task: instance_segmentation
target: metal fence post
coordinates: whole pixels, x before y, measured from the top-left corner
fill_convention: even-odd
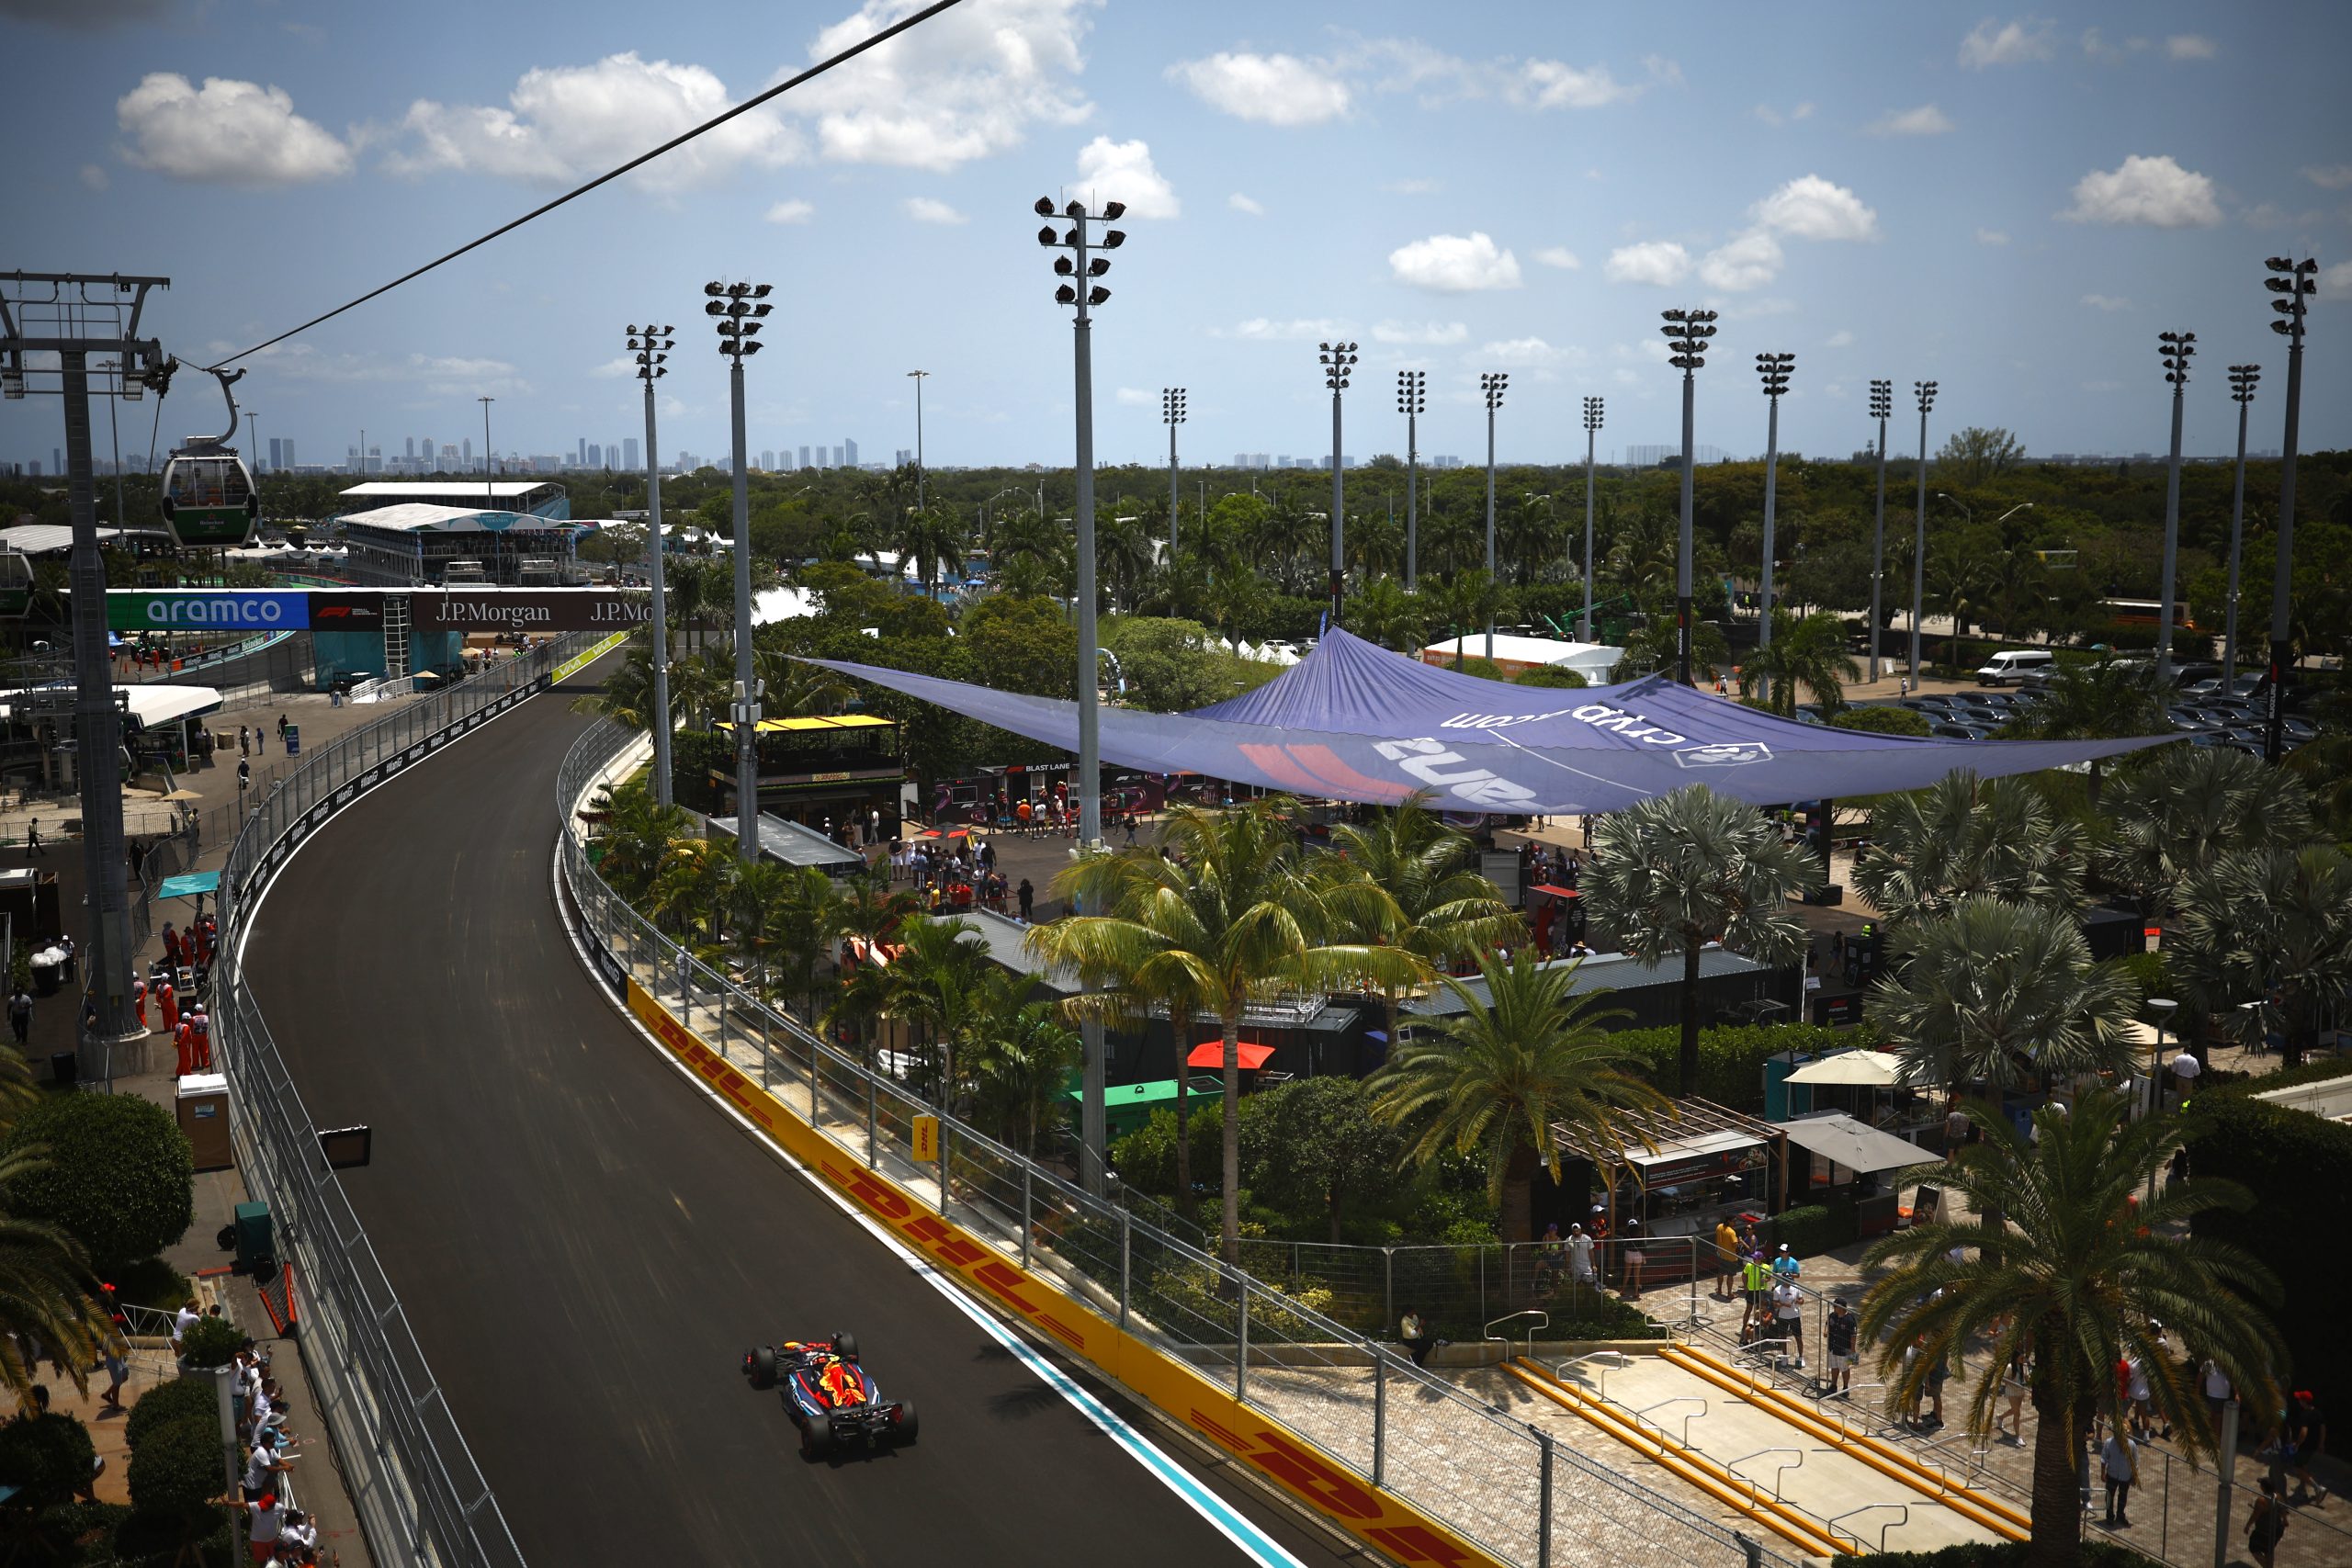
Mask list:
[[[938,1213],[943,1219],[947,1215],[949,1205],[949,1118],[941,1116],[937,1134],[938,1146]]]
[[[1742,1532],[1734,1531],[1734,1537],[1743,1552],[1746,1568],[1762,1568],[1763,1549],[1760,1542]]]
[[[1238,1298],[1235,1389],[1237,1401],[1247,1404],[1247,1364],[1249,1350],[1249,1306],[1250,1284],[1245,1275],[1240,1280]]]
[[[2213,1555],[2213,1568],[2226,1568],[2231,1551],[2233,1492],[2240,1414],[2240,1403],[2233,1394],[2222,1405],[2218,1443],[2219,1463]]]
[[[1384,1307],[1383,1328],[1397,1322],[1394,1286],[1394,1247],[1384,1247]]]
[[[865,1074],[866,1101],[866,1152],[869,1169],[876,1168],[878,1163],[877,1122],[877,1089],[875,1077],[870,1071]]]
[[[1554,1506],[1554,1459],[1555,1440],[1549,1434],[1539,1429],[1536,1434],[1540,1444],[1540,1474],[1537,1560],[1538,1568],[1548,1568],[1551,1562],[1551,1543]]]
[[[810,1120],[811,1127],[819,1125],[820,1119],[819,1113],[820,1078],[820,1047],[812,1043],[808,1047],[809,1066]]]
[[[1032,1223],[1032,1168],[1024,1163],[1022,1168],[1022,1199],[1020,1248],[1020,1262],[1024,1272],[1031,1268]]]
[[[1387,1354],[1376,1342],[1373,1347],[1374,1367],[1374,1425],[1372,1461],[1370,1478],[1374,1488],[1384,1485]]]
[[[1120,1211],[1120,1240],[1118,1325],[1122,1332],[1127,1328],[1131,1292],[1131,1245],[1132,1213],[1123,1206]]]

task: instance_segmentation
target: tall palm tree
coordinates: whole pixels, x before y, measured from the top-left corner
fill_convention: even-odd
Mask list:
[[[802,908],[801,872],[814,868],[788,866],[763,859],[755,863],[741,866],[734,874],[727,889],[727,933],[729,946],[738,959],[749,966],[756,994],[767,996],[769,975],[776,959],[792,952],[798,936],[797,919]]]
[[[112,1339],[114,1326],[97,1301],[99,1280],[90,1269],[82,1243],[56,1226],[0,1213],[0,1382],[15,1393],[21,1408],[32,1408],[38,1368],[25,1351],[34,1337],[47,1346],[82,1394],[88,1393],[88,1370],[97,1362],[99,1347]],[[44,1149],[31,1145],[0,1156],[0,1194],[14,1179],[47,1166]]]
[[[693,656],[677,660],[672,666],[669,678],[673,707],[687,716],[688,728],[707,730],[729,705],[732,697],[733,664],[731,650],[720,648],[704,648]]]
[[[1772,613],[1773,633],[1770,644],[1752,651],[1740,667],[1744,691],[1761,688],[1769,709],[1786,716],[1794,716],[1799,684],[1806,686],[1827,715],[1843,706],[1845,682],[1860,679],[1860,667],[1846,649],[1847,633],[1842,619],[1825,611],[1800,619],[1777,607]]]
[[[1152,532],[1143,515],[1129,513],[1107,518],[1098,526],[1096,542],[1098,568],[1116,604],[1131,611],[1142,588],[1150,576],[1155,558]],[[1165,513],[1164,501],[1158,510]]]
[[[2224,855],[2182,882],[2166,958],[2199,1010],[2243,1036],[2256,1037],[2274,1022],[2283,1033],[2287,1064],[2298,1066],[2306,1051],[2315,1048],[2324,1010],[2352,989],[2352,856],[2332,844],[2301,848],[2267,848]]]
[[[739,864],[732,841],[720,842],[700,838],[682,838],[672,840],[654,879],[650,897],[650,908],[658,919],[674,919],[681,942],[693,947],[698,927],[705,939],[701,946],[707,951],[717,947],[722,919]]]
[[[2115,739],[2170,732],[2166,710],[2176,696],[2176,683],[2159,679],[2153,663],[2126,663],[2109,650],[2091,662],[2060,662],[2037,704],[2008,725],[2006,734],[2016,739]],[[2089,765],[2089,798],[2095,807],[2100,799],[2104,760],[2093,759]]]
[[[1609,581],[1646,602],[1673,596],[1677,579],[1679,547],[1674,522],[1661,512],[1628,501],[1611,507],[1608,536],[1615,539],[1603,559],[1602,570]]]
[[[936,598],[944,568],[953,564],[960,572],[967,535],[961,519],[944,509],[909,510],[899,524],[894,541],[904,561],[912,565],[925,595]]]
[[[2055,815],[2041,794],[2022,778],[1983,781],[1965,772],[1950,774],[1926,789],[1882,798],[1873,811],[1871,844],[1852,874],[1856,888],[1895,927],[1943,914],[1965,900],[1986,897],[2073,914],[2084,908],[2086,839],[2079,822]]]
[[[1953,633],[1944,645],[1949,665],[1956,673],[1962,642],[1973,624],[1984,616],[1998,580],[1991,564],[1983,558],[1966,554],[1949,554],[1933,558],[1928,575],[1928,596],[1952,622]]]
[[[1347,931],[1359,942],[1401,948],[1418,957],[1432,974],[1500,945],[1521,946],[1526,930],[1522,918],[1499,897],[1495,885],[1476,868],[1476,844],[1447,826],[1426,808],[1427,795],[1417,795],[1397,807],[1381,811],[1366,825],[1341,824],[1332,829],[1333,856],[1322,857],[1316,868],[1329,874],[1329,897]],[[1396,1040],[1397,992],[1382,992],[1389,1040]]]
[[[2145,763],[2120,775],[2106,805],[2112,829],[2099,857],[2102,872],[2141,896],[2150,914],[2165,914],[2173,907],[2173,894],[2181,880],[2225,854],[2263,848],[2299,848],[2315,836],[2309,797],[2298,779],[2247,754],[2221,747],[2170,746],[2157,749]]]
[[[1804,950],[1804,928],[1787,910],[1788,900],[1815,883],[1816,863],[1806,852],[1783,841],[1780,830],[1750,805],[1691,785],[1602,818],[1595,834],[1596,855],[1581,887],[1593,919],[1641,962],[1657,964],[1674,953],[1683,957],[1678,1094],[1693,1093],[1698,1074],[1699,982],[1702,950],[1712,942],[1736,949],[1770,966],[1792,962]]]
[[[1202,604],[1208,619],[1238,654],[1243,633],[1264,616],[1270,598],[1265,580],[1253,569],[1245,565],[1222,568],[1209,580]]]
[[[1064,1004],[1075,1015],[1145,1017],[1154,1003],[1168,1003],[1172,1021],[1207,1011],[1220,1022],[1223,1063],[1222,1235],[1226,1258],[1239,1266],[1238,1046],[1241,1017],[1252,1002],[1288,993],[1326,991],[1363,985],[1402,989],[1426,976],[1425,963],[1407,951],[1346,940],[1321,881],[1306,867],[1292,819],[1295,803],[1277,797],[1223,811],[1180,807],[1163,824],[1162,845],[1082,859],[1056,877],[1055,893],[1074,908],[1105,912],[1073,916],[1031,931],[1028,946],[1039,958],[1073,966],[1087,984],[1104,986]]]
[[[1057,1019],[1050,1002],[1025,1001],[1008,1010],[1000,1004],[988,1010],[978,1033],[972,1039],[968,1059],[978,1111],[984,1124],[1004,1142],[1034,1159],[1065,1119],[1064,1090],[1071,1073],[1081,1065],[1083,1051],[1081,1037]],[[1027,977],[1008,976],[1013,992],[1027,988]]]
[[[2037,1568],[2070,1568],[2080,1553],[2079,1463],[2094,1416],[2120,1423],[2114,1369],[2126,1354],[2136,1354],[2147,1375],[2151,1405],[2192,1459],[2216,1452],[2218,1440],[2194,1376],[2163,1337],[2167,1331],[2212,1359],[2241,1391],[2267,1390],[2287,1353],[2260,1303],[2278,1299],[2271,1272],[2243,1249],[2187,1226],[2196,1213],[2248,1207],[2252,1197],[2234,1184],[2206,1178],[2168,1185],[2152,1205],[2135,1210],[2134,1200],[2183,1141],[2178,1118],[2128,1120],[2126,1096],[2105,1089],[2077,1097],[2071,1114],[2046,1106],[2033,1116],[2038,1138],[2028,1140],[1994,1104],[1966,1106],[1984,1142],[1963,1148],[1943,1181],[1970,1209],[2010,1216],[1997,1253],[1953,1262],[1955,1251],[1982,1246],[1985,1233],[1959,1215],[1891,1233],[1869,1248],[1863,1266],[1888,1269],[1864,1295],[1859,1327],[1865,1341],[1880,1340],[1879,1369],[1898,1403],[1917,1396],[1935,1365],[1984,1340],[1992,1369],[2030,1351],[2031,1396],[2037,1416],[2028,1562]],[[1980,1443],[1991,1439],[2002,1378],[1981,1378],[1968,1406],[1967,1428]]]
[[[935,1100],[946,1113],[954,1114],[963,1087],[957,1063],[957,1045],[970,1038],[987,1017],[997,993],[993,983],[1002,973],[991,961],[978,928],[967,920],[916,916],[905,920],[897,932],[900,952],[888,967],[892,981],[891,1014],[904,1022],[921,1027],[937,1052]]]
[[[1611,682],[1625,682],[1653,672],[1677,676],[1679,660],[1677,628],[1671,611],[1650,613],[1645,626],[1632,630],[1625,638],[1623,654],[1609,676]],[[1729,646],[1721,628],[1713,622],[1693,618],[1691,660],[1693,680],[1711,681],[1730,665]]]
[[[1908,963],[1878,981],[1869,998],[1870,1014],[1893,1040],[1907,1082],[1931,1084],[1985,1082],[2002,1089],[2021,1085],[2033,1076],[2130,1070],[2135,1052],[2128,1033],[2141,994],[2120,963],[2095,961],[2072,911],[2017,905],[1994,897],[1975,897],[1903,929],[1896,940]]]
[[[859,694],[853,682],[829,670],[791,656],[783,648],[775,646],[754,647],[754,670],[764,689],[761,699],[763,717],[775,718],[827,716],[840,713],[856,700]]]
[[[690,833],[692,818],[681,807],[661,807],[644,779],[636,779],[606,791],[596,799],[595,807],[608,814],[598,839],[598,872],[622,897],[634,903],[649,896],[673,841]]]
[[[1600,995],[1570,993],[1577,964],[1546,964],[1524,947],[1509,961],[1482,953],[1476,980],[1443,979],[1464,1010],[1439,1020],[1413,1041],[1399,1045],[1368,1084],[1374,1116],[1411,1131],[1407,1160],[1423,1166],[1447,1154],[1482,1156],[1490,1200],[1500,1205],[1500,1235],[1506,1242],[1532,1239],[1531,1187],[1537,1168],[1560,1177],[1560,1125],[1604,1145],[1623,1145],[1617,1119],[1627,1111],[1668,1111],[1667,1100],[1631,1069],[1638,1058],[1614,1043],[1606,1024],[1630,1015],[1600,1007]]]
[[[1427,604],[1422,594],[1408,593],[1395,578],[1383,575],[1373,578],[1351,599],[1346,611],[1351,632],[1392,651],[1415,654],[1426,644]]]
[[[621,660],[606,676],[601,691],[573,700],[573,711],[609,718],[634,732],[649,732],[653,723],[652,642],[650,627],[632,632]]]

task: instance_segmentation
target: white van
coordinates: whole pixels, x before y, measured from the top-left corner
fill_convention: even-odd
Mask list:
[[[2017,683],[2030,674],[2048,672],[2054,669],[2054,656],[2047,650],[2006,650],[1994,654],[1985,665],[1974,671],[1980,685],[1996,686]]]

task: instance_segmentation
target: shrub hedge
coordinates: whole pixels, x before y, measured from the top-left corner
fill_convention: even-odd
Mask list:
[[[90,1480],[96,1453],[88,1430],[77,1417],[59,1411],[14,1419],[0,1427],[0,1482],[19,1489],[12,1503],[39,1508],[65,1503]]]
[[[1856,1240],[1859,1235],[1858,1212],[1851,1202],[1830,1205],[1808,1205],[1788,1209],[1770,1221],[1771,1243],[1787,1246],[1792,1254],[1800,1258],[1818,1255]]]
[[[225,1491],[221,1438],[217,1422],[209,1416],[187,1416],[153,1429],[130,1458],[126,1479],[134,1507],[142,1512],[185,1518]]]
[[[1767,1058],[1789,1051],[1817,1054],[1828,1050],[1851,1048],[1868,1043],[1857,1031],[1801,1022],[1774,1025],[1719,1025],[1701,1030],[1699,1072],[1695,1091],[1700,1096],[1736,1110],[1758,1115],[1764,1108],[1763,1072]],[[1680,1030],[1668,1027],[1620,1031],[1611,1035],[1611,1043],[1639,1055],[1654,1083],[1670,1088],[1677,1073],[1680,1044]]]
[[[6,1197],[16,1217],[53,1223],[83,1243],[94,1265],[103,1270],[153,1256],[179,1240],[193,1221],[193,1158],[190,1145],[168,1111],[135,1094],[48,1096],[20,1114],[7,1134],[7,1152],[40,1145],[47,1163],[14,1179]]]
[[[135,1452],[149,1434],[193,1416],[217,1420],[217,1392],[211,1380],[201,1378],[178,1378],[160,1383],[137,1397],[125,1422],[124,1438],[127,1446]]]

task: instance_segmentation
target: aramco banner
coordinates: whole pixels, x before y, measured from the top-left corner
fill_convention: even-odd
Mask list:
[[[107,597],[107,626],[117,631],[170,631],[247,633],[309,628],[311,596],[303,591],[216,590],[109,591]]]

